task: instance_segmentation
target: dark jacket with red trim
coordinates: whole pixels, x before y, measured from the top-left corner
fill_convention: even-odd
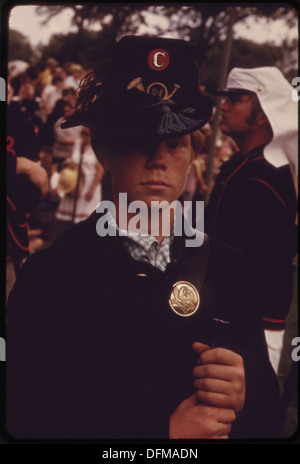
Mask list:
[[[245,156],[235,155],[227,162],[222,165],[207,207],[205,215],[205,225],[207,233],[237,248],[246,253],[253,267],[257,283],[257,297],[261,303],[266,328],[277,329],[283,328],[285,319],[290,307],[293,290],[293,258],[297,249],[297,228],[295,224],[297,209],[297,202],[295,189],[289,165],[277,168],[271,165],[263,156],[263,147],[258,147]]]
[[[28,229],[27,213],[31,212],[37,206],[41,196],[41,193],[37,186],[32,183],[25,174],[17,174],[17,157],[23,155],[16,150],[15,139],[11,136],[7,136],[6,169],[6,259],[12,261],[15,267],[17,273],[22,264],[24,259],[29,256],[29,245],[27,227]]]
[[[19,191],[17,183],[18,177],[16,170],[16,156],[8,148],[6,161],[7,165],[6,174],[7,185],[6,194],[6,259],[12,261],[15,265],[17,271],[22,264],[23,259],[29,256],[28,238],[27,229],[27,219],[24,210],[19,208],[19,196],[23,194]]]
[[[185,237],[175,237],[171,254],[172,260],[164,273],[149,264],[134,260],[122,245],[122,237],[98,237],[95,226],[100,215],[94,213],[90,218],[73,227],[59,237],[53,246],[30,257],[23,266],[14,288],[10,294],[7,310],[7,350],[6,365],[7,379],[6,424],[8,432],[13,438],[108,439],[167,439],[169,417],[181,402],[193,393],[193,369],[197,359],[190,346],[196,340],[211,344],[213,336],[216,335],[216,344],[235,351],[243,357],[246,374],[246,402],[244,410],[233,425],[231,437],[276,437],[276,404],[278,400],[278,387],[276,377],[269,362],[260,318],[250,316],[252,294],[247,264],[239,252],[215,240],[210,241],[208,264],[200,294],[200,306],[197,312],[188,317],[177,316],[171,309],[168,303],[173,283],[183,278],[180,272],[185,262],[189,263],[202,248],[185,248],[184,243]],[[212,316],[231,321],[215,333]]]

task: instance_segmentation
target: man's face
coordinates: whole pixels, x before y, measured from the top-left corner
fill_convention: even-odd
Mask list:
[[[220,128],[223,133],[233,138],[252,133],[255,129],[255,125],[252,116],[253,103],[255,96],[247,94],[243,95],[235,94],[231,94],[221,103],[220,108],[222,115],[220,123]]]
[[[190,167],[192,155],[191,135],[183,135],[185,136],[174,137],[154,144],[146,143],[140,144],[138,142],[125,152],[110,158],[105,167],[111,171],[113,197],[115,202],[117,203],[119,193],[127,193],[128,203],[137,200],[144,201],[149,208],[152,201],[166,201],[171,202],[178,199],[184,188],[188,171]]]

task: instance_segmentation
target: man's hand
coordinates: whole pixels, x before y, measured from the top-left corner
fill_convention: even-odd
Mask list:
[[[243,359],[237,354],[229,350],[222,348],[211,348],[207,345],[198,342],[193,344],[194,351],[199,354],[198,363],[193,372],[195,378],[194,383],[198,400],[202,403],[220,408],[231,409],[238,413],[243,408],[245,400],[245,377]]]
[[[230,409],[218,408],[199,403],[196,393],[181,403],[170,417],[169,434],[169,438],[174,439],[195,439],[228,438],[228,435],[231,429],[231,423],[235,420],[236,416],[234,411]]]

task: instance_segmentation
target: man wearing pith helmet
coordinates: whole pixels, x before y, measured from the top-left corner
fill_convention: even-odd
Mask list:
[[[298,143],[298,113],[297,104],[292,97],[293,88],[277,67],[260,67],[251,69],[235,68],[229,73],[226,88],[216,93],[225,98],[220,107],[222,114],[220,124],[220,128],[223,133],[233,138],[239,148],[239,153],[222,166],[207,208],[205,218],[206,229],[209,234],[243,251],[248,257],[255,275],[257,296],[262,305],[251,308],[253,312],[262,307],[262,317],[271,361],[276,373],[279,367],[286,318],[290,308],[293,294],[293,258],[297,250],[297,227],[296,223],[297,203],[295,184],[297,173]]]
[[[7,430],[14,438],[149,439],[267,437],[275,435],[276,409],[278,390],[275,376],[269,363],[260,318],[248,317],[251,304],[251,280],[246,263],[240,253],[187,226],[182,229],[182,234],[175,233],[183,217],[175,212],[169,216],[170,233],[164,233],[160,227],[154,237],[150,232],[150,212],[143,234],[131,229],[136,201],[150,209],[155,201],[167,205],[177,200],[182,193],[192,159],[193,134],[211,118],[212,101],[199,92],[199,79],[191,45],[187,42],[173,39],[129,36],[119,41],[107,76],[88,75],[82,85],[75,114],[64,123],[64,127],[79,124],[89,126],[93,149],[104,167],[111,174],[113,212],[108,203],[105,212],[100,204],[90,217],[61,235],[53,246],[32,256],[25,264],[10,297],[7,322]],[[190,237],[200,238],[195,246],[186,246]],[[126,209],[120,199],[125,195],[127,199]],[[106,221],[106,233],[99,227]]]

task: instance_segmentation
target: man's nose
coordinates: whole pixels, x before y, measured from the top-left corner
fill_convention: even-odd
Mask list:
[[[167,158],[168,152],[166,148],[163,143],[159,143],[159,144],[150,151],[149,150],[147,161],[147,168],[150,169],[157,169],[166,170],[167,168]]]

